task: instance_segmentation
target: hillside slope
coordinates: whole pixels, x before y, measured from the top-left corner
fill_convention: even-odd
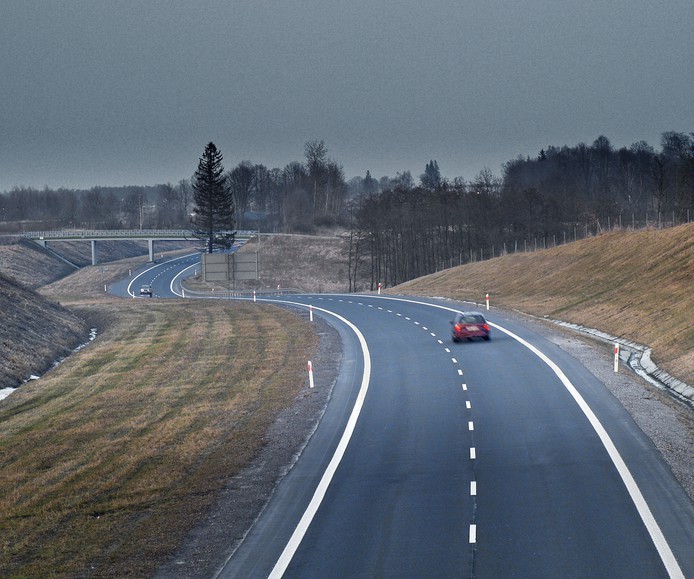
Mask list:
[[[31,241],[21,238],[9,237],[0,237],[0,273],[12,278],[25,285],[35,289],[68,275],[75,271],[74,267],[59,259],[53,254]]]
[[[74,314],[41,296],[32,290],[13,279],[0,274],[0,310],[2,314],[2,321],[0,325],[0,388],[15,387],[32,374],[39,374],[50,368],[55,360],[68,354],[75,347],[86,340],[88,329],[85,322]]]
[[[392,288],[391,292],[447,297],[483,302],[486,292],[490,293],[492,305],[514,308],[534,315],[555,318],[591,327],[650,346],[653,350],[653,359],[660,367],[690,384],[694,383],[694,223],[669,229],[613,232],[539,252],[507,255],[487,261],[469,264],[436,273]]]
[[[249,289],[261,289],[278,287],[298,289],[309,292],[347,292],[349,288],[346,258],[343,254],[345,242],[338,234],[322,236],[275,234],[267,236],[263,235],[259,243],[256,237],[241,247],[241,252],[258,252],[259,258],[260,280],[247,282],[245,286]]]

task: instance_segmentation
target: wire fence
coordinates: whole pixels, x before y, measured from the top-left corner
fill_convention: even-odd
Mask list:
[[[525,236],[517,239],[511,239],[494,244],[488,244],[475,250],[470,250],[467,255],[460,255],[457,264],[451,258],[451,266],[498,257],[505,254],[533,252],[563,245],[592,237],[613,231],[632,231],[652,229],[659,230],[691,223],[691,212],[687,211],[686,220],[677,220],[675,212],[665,214],[658,212],[646,213],[639,218],[635,213],[629,216],[619,215],[613,218],[609,217],[601,221],[597,219],[591,224],[586,223],[576,224],[569,228],[564,228],[555,233],[540,235]]]

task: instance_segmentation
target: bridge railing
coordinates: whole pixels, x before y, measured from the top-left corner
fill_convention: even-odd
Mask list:
[[[21,232],[18,236],[33,239],[75,239],[126,238],[148,239],[153,238],[161,238],[196,239],[191,230],[171,229],[149,229],[127,230],[99,230],[70,229],[66,230],[52,231]],[[239,230],[234,232],[237,237],[244,238],[250,237],[259,233],[254,230]]]

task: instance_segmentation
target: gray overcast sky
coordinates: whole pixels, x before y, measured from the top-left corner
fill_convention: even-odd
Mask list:
[[[500,175],[502,163],[520,155],[535,155],[547,145],[590,143],[602,133],[618,148],[643,139],[658,149],[662,131],[694,132],[694,2],[688,0],[368,0],[52,0],[0,0],[0,192],[16,185],[81,187],[172,182],[191,177],[206,143],[212,140],[224,154],[227,169],[244,159],[276,168],[302,159],[305,141],[324,138],[331,158],[343,164],[347,178],[370,171],[374,177],[410,170],[416,179],[430,159],[436,159],[444,176],[471,179],[485,166]]]

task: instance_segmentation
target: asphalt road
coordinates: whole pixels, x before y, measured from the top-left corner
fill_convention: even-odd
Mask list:
[[[694,577],[694,506],[650,442],[603,384],[565,352],[494,309],[486,316],[493,324],[491,341],[451,343],[449,321],[462,304],[380,296],[303,295],[274,300],[304,309],[310,305],[340,332],[344,349],[342,369],[326,412],[315,434],[238,550],[219,573],[221,577],[662,577]],[[191,264],[184,259],[139,273],[131,288],[151,282],[157,296],[176,295],[175,276]]]
[[[451,343],[449,322],[453,312],[420,302],[361,296],[297,296],[286,300],[315,305],[314,313],[345,324],[319,307],[334,312],[357,327],[369,352],[366,357],[356,332],[343,329],[349,381],[343,376],[319,429],[246,540],[219,574],[223,577],[435,577],[647,577],[694,576],[694,507],[648,439],[641,432],[628,414],[597,379],[563,351],[495,311],[487,316],[495,325],[491,342]],[[348,443],[340,450],[339,443],[364,386],[364,366],[368,367],[368,389]],[[341,455],[328,483],[324,471],[336,452]],[[315,505],[309,505],[316,488],[322,489]]]
[[[128,279],[112,284],[108,288],[110,293],[123,297],[141,298],[140,293],[141,286],[151,286],[153,297],[170,298],[182,297],[181,279],[194,274],[195,270],[200,268],[200,253],[196,253],[155,263],[150,263],[134,270]],[[142,298],[147,300],[150,296]]]

